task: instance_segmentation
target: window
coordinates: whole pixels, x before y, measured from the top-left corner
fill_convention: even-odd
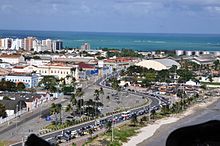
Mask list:
[[[62,70],[61,73],[62,75]]]
[[[51,72],[52,73],[53,73],[52,69]]]

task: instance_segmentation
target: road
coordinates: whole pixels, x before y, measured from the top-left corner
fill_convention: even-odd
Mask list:
[[[137,112],[144,109],[148,111],[149,112],[148,108],[149,109],[159,108],[161,103],[162,102],[166,102],[165,100],[154,96],[146,93],[135,92],[127,91],[128,93],[140,96],[143,96],[147,98],[151,101],[150,104],[149,104],[136,108],[129,110],[132,112]],[[43,135],[40,136],[41,138],[46,139],[53,138],[57,136],[62,134],[62,131],[66,130],[73,131],[90,125],[94,125],[95,124],[95,120],[91,121],[89,121],[85,123],[80,124],[72,126],[73,127],[68,127],[68,128],[56,131]],[[108,88],[111,89],[111,87],[106,86],[104,83],[104,82],[107,78],[108,77],[104,77],[102,78],[97,80],[96,83],[98,85],[104,88]],[[101,120],[108,120],[112,118],[112,116],[111,115],[98,119]],[[22,142],[18,142],[17,144],[13,144],[10,146],[22,146]],[[118,113],[113,115],[113,116],[117,116],[117,117],[121,116],[122,113]],[[124,121],[119,121],[122,122]],[[110,76],[112,76],[111,74]]]
[[[40,116],[43,113],[47,111],[48,111],[49,107],[41,107],[39,108],[24,114],[19,117],[15,119],[13,119],[12,124],[8,126],[6,122],[5,124],[7,125],[5,125],[0,128],[1,130],[0,129],[1,134],[0,135],[1,135],[10,130],[12,130],[12,129],[17,127],[31,120],[32,119],[33,119]],[[61,104],[67,101],[65,100],[64,100],[60,99],[62,100],[52,101],[56,103],[61,103]],[[41,108],[43,109],[40,109]]]

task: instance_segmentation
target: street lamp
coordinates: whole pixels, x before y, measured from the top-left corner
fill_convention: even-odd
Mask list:
[[[112,114],[112,143],[114,140],[114,131],[113,133],[114,127],[114,123],[113,118],[114,120],[114,114]]]
[[[151,113],[151,104],[149,104],[148,114],[149,122],[151,118],[150,119]]]
[[[16,132],[17,130],[17,120],[18,114],[17,116],[18,112],[18,103],[16,106],[16,113],[15,114],[16,116],[15,120],[16,118]]]

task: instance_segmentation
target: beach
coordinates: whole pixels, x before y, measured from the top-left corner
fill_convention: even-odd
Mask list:
[[[205,100],[205,102],[199,103],[196,104],[191,107],[182,113],[174,115],[155,121],[154,123],[140,129],[140,133],[135,136],[130,138],[130,140],[126,143],[122,145],[124,146],[132,146],[136,145],[141,146],[165,146],[166,140],[166,139],[171,132],[178,128],[186,126],[191,125],[202,123],[213,119],[220,120],[220,116],[219,113],[216,113],[220,107],[219,97],[209,97],[211,98]]]

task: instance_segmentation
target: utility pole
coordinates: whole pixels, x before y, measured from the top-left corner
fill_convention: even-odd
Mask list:
[[[16,132],[17,130],[17,122],[18,118],[17,120],[18,114],[17,116],[18,112],[18,103],[16,106],[16,114],[15,112],[16,118],[15,117],[16,121]]]
[[[114,130],[113,132],[114,128],[114,122],[113,121],[114,115],[112,113],[112,143],[114,140]]]
[[[148,114],[149,122],[151,120],[150,115],[151,117],[151,104],[149,104]]]

